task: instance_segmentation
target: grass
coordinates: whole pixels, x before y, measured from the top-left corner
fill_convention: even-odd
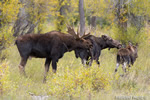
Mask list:
[[[9,56],[8,56],[6,61],[1,64],[5,63],[8,68],[8,76],[4,80],[6,84],[4,84],[3,95],[0,99],[11,100],[32,100],[33,96],[31,94],[42,97],[43,96],[49,96],[47,100],[79,100],[77,99],[84,100],[127,100],[119,98],[136,98],[138,99],[143,97],[144,99],[139,100],[147,100],[150,98],[149,94],[150,94],[150,52],[149,54],[150,49],[150,45],[140,45],[138,51],[138,58],[135,63],[124,77],[119,76],[123,73],[120,65],[118,72],[114,75],[114,70],[116,66],[116,51],[117,50],[113,49],[109,51],[107,49],[102,51],[101,57],[100,58],[101,66],[99,69],[95,62],[93,63],[92,67],[88,68],[83,67],[80,60],[75,58],[74,52],[65,53],[64,57],[59,60],[58,65],[58,69],[56,74],[52,74],[52,69],[50,66],[50,71],[47,78],[47,83],[45,84],[42,83],[44,71],[44,67],[45,59],[32,58],[32,59],[28,61],[25,69],[28,77],[27,78],[20,76],[19,72],[18,65],[20,61],[20,57],[18,52],[16,46],[12,46],[8,48],[5,52],[7,52]]]

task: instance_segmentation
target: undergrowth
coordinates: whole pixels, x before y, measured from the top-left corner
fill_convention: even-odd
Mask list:
[[[138,53],[138,57],[134,65],[130,68],[126,74],[122,77],[123,72],[121,66],[119,68],[117,73],[114,73],[116,62],[116,50],[113,49],[109,51],[107,49],[102,51],[102,54],[100,58],[101,66],[102,67],[98,67],[95,61],[91,67],[83,67],[80,60],[75,58],[74,52],[69,53],[65,53],[64,57],[58,61],[58,69],[56,74],[52,73],[52,69],[51,66],[47,79],[47,83],[45,84],[42,83],[44,72],[44,65],[45,59],[32,58],[32,59],[28,61],[25,69],[27,74],[27,78],[23,77],[19,73],[18,65],[20,61],[20,57],[18,52],[16,46],[13,46],[7,49],[9,55],[6,61],[3,61],[0,65],[0,70],[1,74],[0,79],[0,84],[1,82],[0,88],[2,99],[7,99],[12,98],[18,100],[32,99],[33,96],[49,96],[48,99],[52,100],[57,99],[55,100],[64,99],[83,99],[81,100],[90,99],[95,100],[102,99],[106,100],[113,99],[117,96],[124,95],[132,96],[130,95],[139,96],[144,96],[149,97],[149,92],[150,88],[149,84],[150,82],[149,78],[150,74],[149,71],[150,61],[149,52],[150,48],[149,45],[139,46]]]

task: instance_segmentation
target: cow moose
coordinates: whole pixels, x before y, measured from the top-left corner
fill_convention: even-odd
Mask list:
[[[84,37],[88,36],[90,33],[90,32],[87,34],[83,33],[85,34],[81,37],[79,32],[76,33],[73,27],[69,26],[68,27],[68,33],[70,34],[66,34],[58,31],[53,31],[43,34],[28,34],[20,36],[17,38],[15,44],[16,44],[21,57],[21,61],[19,65],[19,67],[20,73],[21,73],[26,76],[25,71],[25,66],[29,57],[44,58],[46,58],[45,65],[45,70],[43,82],[46,82],[46,77],[49,70],[49,66],[52,60],[52,68],[54,73],[56,73],[57,67],[57,63],[60,58],[62,58],[65,52],[69,52],[76,49],[87,49],[91,48],[92,44],[91,45],[90,41],[85,40]]]
[[[120,48],[117,53],[117,62],[115,72],[117,72],[117,70],[120,64],[122,64],[122,68],[125,73],[126,71],[126,66],[128,65],[129,68],[131,63],[132,66],[136,60],[136,59],[138,56],[137,51],[138,53],[137,47],[137,43],[136,45],[136,46],[135,46],[130,43],[129,44],[126,48]]]
[[[77,58],[80,57],[83,65],[85,66],[85,64],[91,66],[94,59],[95,61],[96,59],[96,63],[100,66],[99,58],[101,54],[101,50],[108,48],[109,48],[110,51],[110,48],[116,48],[118,49],[122,47],[122,45],[118,42],[120,41],[115,40],[110,37],[106,35],[102,35],[101,37],[97,37],[92,35],[88,35],[90,36],[83,38],[86,40],[91,41],[92,45],[93,45],[91,49],[92,50],[80,49],[75,49],[75,54]]]

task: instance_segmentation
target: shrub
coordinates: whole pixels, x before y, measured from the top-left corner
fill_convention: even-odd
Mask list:
[[[13,84],[15,83],[10,80],[10,70],[9,69],[10,67],[7,61],[3,61],[0,65],[0,91],[1,95],[4,94],[10,95],[9,94],[9,93],[13,93],[16,89],[16,84]]]
[[[0,92],[2,95],[4,91],[5,92],[8,88],[9,87],[8,84],[9,86],[8,82],[9,78],[8,80],[9,74],[9,70],[8,72],[9,67],[7,62],[3,62],[0,66]]]
[[[64,96],[72,96],[77,97],[81,95],[79,94],[84,92],[82,91],[88,92],[86,91],[93,93],[91,92],[103,90],[108,90],[110,87],[110,82],[111,78],[107,72],[107,74],[102,71],[102,69],[100,69],[96,66],[97,67],[84,68],[82,67],[78,69],[68,69],[66,68],[65,72],[63,74],[59,73],[58,73],[52,77],[52,76],[47,80],[49,80],[48,84],[49,88],[50,89],[48,94],[52,95],[56,94],[55,95],[63,97]]]
[[[12,26],[11,28],[8,24],[8,26],[6,26],[0,29],[0,59],[3,60],[6,58],[7,54],[6,52],[3,52],[3,50],[10,46],[12,44],[14,44],[13,40],[14,42],[14,37],[12,35],[12,30],[11,32],[12,28]]]
[[[147,38],[147,33],[146,33],[144,28],[140,30],[139,31],[136,27],[132,26],[128,27],[126,32],[122,30],[122,29],[115,25],[114,24],[112,28],[113,36],[113,37],[125,44],[128,44],[129,41],[133,43],[141,43],[146,42]]]

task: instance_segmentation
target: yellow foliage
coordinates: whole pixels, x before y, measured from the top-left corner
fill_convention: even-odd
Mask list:
[[[0,34],[0,41],[4,43],[2,44],[6,47],[7,47],[11,44],[12,44],[14,37],[13,39],[12,32],[12,27],[8,26],[5,26],[1,29]]]
[[[92,15],[102,17],[100,16],[105,16],[107,13],[106,9],[110,6],[110,0],[105,1],[107,0],[85,0],[84,3],[85,1],[85,5],[86,9],[89,9],[86,11],[91,11],[92,13]]]
[[[80,95],[80,92],[85,91],[92,91],[109,90],[110,88],[111,74],[109,73],[104,73],[102,69],[97,68],[93,67],[89,68],[84,68],[82,67],[78,69],[68,69],[66,68],[64,73],[63,74],[59,73],[52,77],[52,76],[47,80],[49,80],[48,83],[50,89],[49,90],[49,94],[53,94],[61,96],[69,95],[78,96]]]
[[[129,6],[130,12],[131,12],[139,16],[144,15],[142,14],[146,15],[150,15],[149,13],[150,7],[150,1],[148,0],[134,0],[132,1],[131,2],[132,6]]]
[[[12,27],[10,26],[4,26],[1,28],[0,35],[0,49],[2,49],[0,52],[0,59],[3,60],[7,57],[5,56],[8,56],[7,52],[3,51],[2,50],[9,47],[11,44],[14,44],[14,38],[12,32]]]
[[[13,90],[15,90],[14,86],[9,79],[9,73],[10,75],[9,71],[9,67],[10,69],[8,62],[4,61],[4,62],[0,64],[0,90],[1,94],[5,94],[3,93],[7,92],[11,90],[13,93]]]
[[[19,9],[21,6],[21,4],[19,4],[19,0],[7,0],[4,2],[1,1],[0,4],[0,9],[2,12],[2,14],[0,16],[3,20],[2,19],[3,23],[5,23],[15,21],[17,17],[18,11],[19,13]]]
[[[113,25],[112,30],[113,38],[114,38],[121,41],[123,43],[129,44],[127,43],[130,41],[134,43],[142,43],[146,42],[148,38],[147,37],[147,33],[144,31],[147,29],[143,28],[139,31],[138,30],[136,27],[132,26],[128,27],[126,32],[124,31],[120,28],[119,29],[117,25]]]

